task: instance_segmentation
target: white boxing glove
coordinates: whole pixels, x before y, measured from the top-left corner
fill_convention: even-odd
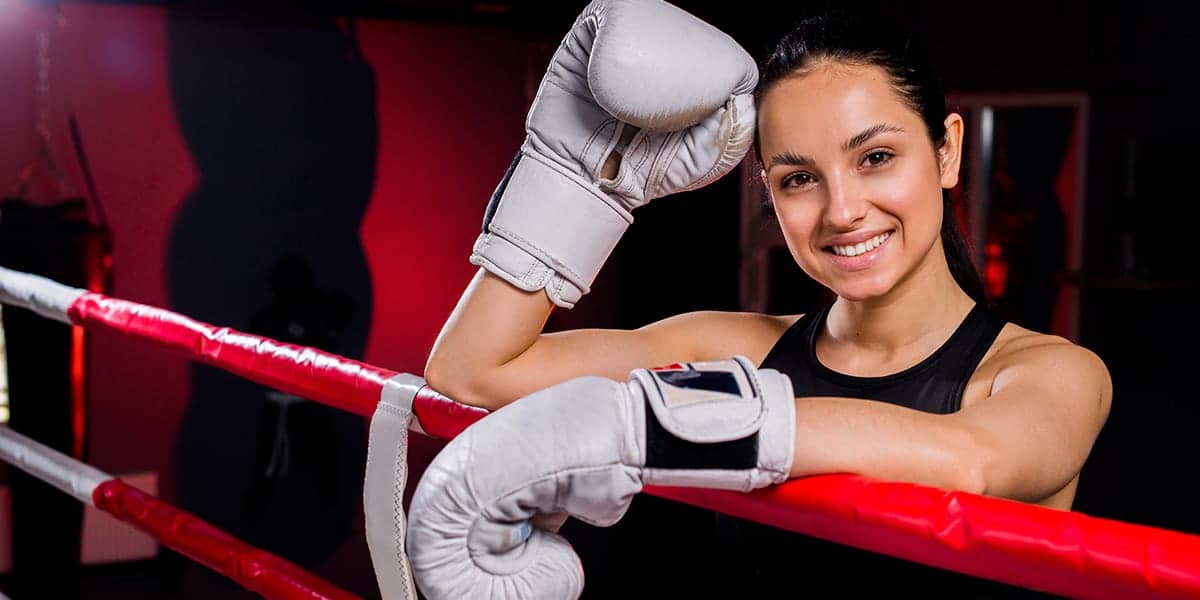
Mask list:
[[[728,360],[674,365],[665,369],[633,371],[627,384],[595,376],[574,379],[527,396],[478,421],[449,443],[423,473],[410,506],[407,545],[417,586],[427,598],[572,598],[581,595],[584,573],[569,543],[554,533],[534,527],[532,520],[541,513],[565,513],[597,526],[613,525],[623,516],[633,498],[646,484],[748,490],[784,481],[788,477],[794,452],[795,406],[789,378],[771,369],[757,369],[744,356]]]
[[[492,197],[470,260],[525,291],[544,289],[557,305],[570,308],[586,292],[633,218],[630,211],[656,198],[704,186],[729,172],[741,161],[752,143],[755,123],[753,93],[758,77],[754,61],[731,37],[679,8],[659,0],[596,0],[587,6],[555,52],[527,118],[525,143]],[[601,174],[606,161],[614,152],[620,156],[619,169],[611,180]]]

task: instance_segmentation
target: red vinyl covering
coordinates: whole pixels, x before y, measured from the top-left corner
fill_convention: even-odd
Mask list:
[[[413,399],[413,411],[423,430],[431,436],[444,439],[451,439],[459,434],[471,424],[487,415],[489,411],[457,402],[432,390],[427,386],[422,386]]]
[[[205,522],[153,496],[144,493],[114,478],[100,484],[92,493],[95,506],[126,522],[133,524],[168,547],[232,579],[251,591],[271,599],[352,599],[357,597],[285,560],[246,544]]]
[[[951,570],[1070,597],[1103,598],[1200,598],[1200,536],[1099,518],[1072,511],[1060,511],[1014,501],[903,483],[883,482],[853,475],[825,475],[799,479],[751,493],[701,489],[646,487],[647,493],[820,538]]]
[[[848,475],[830,475],[800,479],[749,494],[690,488],[646,488],[648,493],[844,544],[973,575],[1072,597],[1119,598],[1141,597],[1200,598],[1200,536],[1098,518],[1011,501],[908,484],[876,481]],[[103,326],[162,346],[261,383],[365,416],[372,415],[384,382],[396,373],[312,349],[286,344],[198,322],[161,309],[86,293],[71,306],[69,316],[76,324]],[[463,405],[424,387],[414,397],[414,411],[425,432],[437,437],[452,438],[487,412]]]
[[[267,386],[369,418],[379,401],[383,383],[398,373],[311,348],[284,343],[222,327],[215,327],[163,309],[88,292],[76,300],[67,311],[72,322],[89,327],[104,327],[176,352],[198,361],[218,367]]]

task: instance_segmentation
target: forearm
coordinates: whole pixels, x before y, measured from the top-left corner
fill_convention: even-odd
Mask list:
[[[506,381],[495,378],[499,368],[522,355],[536,343],[553,305],[544,291],[525,292],[481,269],[471,281],[435,341],[425,368],[425,377],[432,387],[463,402],[473,403],[482,395],[492,395],[493,391],[478,389],[481,383],[504,389]]]
[[[978,493],[983,493],[982,461],[974,437],[968,429],[959,426],[950,415],[929,414],[882,402],[837,397],[805,397],[796,399],[796,443],[791,477],[830,473],[852,473],[882,480],[908,482]]]
[[[462,403],[493,409],[548,386],[579,376],[596,375],[624,382],[631,370],[691,359],[688,332],[704,329],[704,315],[683,315],[633,330],[605,329],[581,329],[541,334],[552,305],[544,291],[524,292],[481,270],[468,286],[435,343],[426,366],[425,378],[434,389]]]

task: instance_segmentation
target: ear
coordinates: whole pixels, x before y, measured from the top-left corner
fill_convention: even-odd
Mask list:
[[[763,187],[768,201],[774,206],[773,195],[769,181],[766,174],[765,169],[760,169],[759,174],[760,183]]]
[[[945,120],[945,142],[937,152],[940,172],[941,186],[946,189],[952,188],[958,183],[962,152],[962,145],[964,125],[962,117],[957,113],[950,113]]]

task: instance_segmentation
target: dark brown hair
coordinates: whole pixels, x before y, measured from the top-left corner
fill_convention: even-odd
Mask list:
[[[935,149],[941,149],[945,143],[947,110],[944,95],[935,71],[928,62],[914,33],[901,30],[880,20],[837,13],[803,19],[780,40],[760,69],[760,79],[756,93],[759,98],[777,82],[800,73],[821,61],[877,66],[888,75],[897,94],[923,121]],[[986,302],[985,291],[954,213],[949,190],[943,190],[943,209],[941,233],[943,248],[951,273],[958,285],[972,298],[981,304]]]

